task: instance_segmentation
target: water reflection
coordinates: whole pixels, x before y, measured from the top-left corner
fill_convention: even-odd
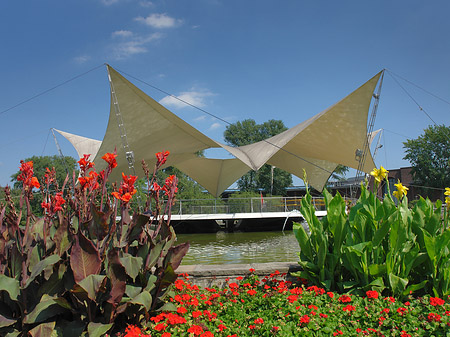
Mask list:
[[[298,261],[299,246],[292,231],[280,232],[247,232],[229,233],[221,232],[209,234],[177,234],[179,243],[190,241],[191,245],[188,253],[183,260],[182,265],[201,264],[220,264],[243,263],[285,262]]]

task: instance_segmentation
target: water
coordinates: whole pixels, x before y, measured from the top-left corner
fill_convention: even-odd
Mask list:
[[[279,232],[247,232],[227,233],[223,232],[203,234],[177,234],[178,243],[190,241],[190,248],[187,254],[182,261],[182,265],[203,264],[219,264],[281,262],[287,262],[298,261],[299,245],[292,231]]]

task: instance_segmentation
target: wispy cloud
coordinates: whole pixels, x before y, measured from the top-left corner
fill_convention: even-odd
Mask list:
[[[149,43],[162,37],[162,33],[155,33],[145,36],[137,35],[129,31],[117,31],[112,34],[113,39],[117,41],[112,46],[113,51],[113,55],[115,59],[124,59],[136,54],[140,54],[148,52],[147,46]]]
[[[149,1],[140,1],[139,4],[142,8],[143,7],[147,8],[152,7],[154,6],[153,2]]]
[[[182,20],[176,19],[167,15],[164,13],[158,14],[160,13],[154,13],[146,17],[139,17],[135,18],[135,20],[149,26],[154,28],[161,29],[172,28],[182,24]]]
[[[213,131],[211,130],[215,130],[221,127],[223,125],[220,123],[216,122],[212,124],[211,125],[208,130]]]
[[[200,108],[206,106],[205,100],[206,98],[215,95],[208,91],[190,91],[188,92],[183,92],[175,97],[171,96],[167,96],[161,99],[160,102],[162,105],[169,106],[177,108],[183,108],[188,106],[187,102],[192,105]]]
[[[78,56],[73,59],[75,63],[82,64],[90,60],[90,56],[86,55],[82,55]]]
[[[196,122],[200,122],[206,120],[206,116],[205,115],[201,115],[193,120]]]
[[[107,6],[113,5],[114,4],[120,2],[120,0],[101,0],[101,3]]]
[[[131,37],[133,34],[133,32],[126,30],[120,30],[112,33],[112,37],[115,38],[119,37],[120,38],[124,38]]]

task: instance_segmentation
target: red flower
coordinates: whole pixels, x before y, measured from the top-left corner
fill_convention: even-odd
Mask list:
[[[251,268],[249,270],[250,273],[254,273],[255,271],[255,269]]]
[[[82,175],[88,170],[94,166],[94,163],[89,161],[90,154],[84,154],[82,158],[78,161],[78,163],[80,167],[81,173]]]
[[[122,177],[123,179],[121,183],[121,188],[120,186],[119,191],[112,192],[112,195],[117,199],[121,200],[124,204],[128,204],[132,197],[137,191],[134,187],[134,184],[137,179],[137,176],[133,176],[131,175],[127,176],[122,171]]]
[[[220,324],[218,325],[219,331],[222,331],[228,328],[223,324]]]
[[[157,167],[159,167],[164,164],[167,160],[168,155],[169,157],[170,152],[168,151],[162,151],[164,152],[159,152],[155,154],[157,159]]]
[[[438,314],[433,313],[429,313],[427,318],[428,318],[429,323],[430,322],[440,322],[441,318],[442,317]]]
[[[138,337],[142,336],[142,332],[140,328],[136,326],[132,325],[129,325],[125,330],[126,335],[123,337]]]
[[[111,169],[117,167],[117,162],[115,158],[117,157],[117,154],[113,153],[106,153],[103,157],[102,155],[102,159],[106,161]]]
[[[350,312],[355,310],[355,307],[351,305],[349,305],[345,306],[342,310],[344,311],[348,311]]]
[[[167,332],[165,332],[160,336],[163,337],[171,337],[171,333]]]
[[[330,298],[334,298],[334,293],[332,292],[327,292],[327,294]]]
[[[256,295],[257,292],[253,289],[249,290],[247,292],[248,295],[252,296]]]
[[[407,309],[403,307],[399,307],[397,310],[398,314],[399,313],[402,317],[404,313],[407,312]]]
[[[17,176],[17,180],[19,181],[23,181],[23,185],[25,189],[30,190],[34,187],[36,188],[40,188],[39,180],[35,177],[33,177],[33,163],[32,161],[24,162],[22,159],[20,168],[21,173]]]
[[[445,304],[445,301],[444,300],[439,298],[440,297],[430,297],[430,304],[433,306],[441,306]]]
[[[187,330],[188,332],[193,334],[195,335],[199,335],[203,333],[204,331],[202,327],[198,325],[194,325],[192,326]]]
[[[166,329],[167,325],[163,323],[161,323],[157,324],[154,328],[154,330],[159,331],[164,331]]]
[[[289,303],[293,303],[298,300],[298,296],[296,295],[291,295],[287,297],[287,298],[289,302]]]
[[[351,302],[352,301],[350,296],[344,295],[343,295],[339,297],[338,301],[342,302],[340,303],[344,303]]]
[[[80,177],[78,179],[82,189],[88,189],[91,191],[92,191],[98,188],[99,186],[97,179],[98,179],[98,173],[97,173],[94,171],[90,171],[88,176]]]
[[[177,309],[177,313],[182,314],[186,313],[187,311],[188,310],[184,307],[178,307]]]
[[[53,215],[58,211],[62,210],[62,206],[65,202],[65,201],[62,197],[62,192],[57,192],[55,196],[51,196],[50,198],[50,202],[47,203],[43,202],[41,203],[41,207],[45,209],[49,216]]]
[[[264,322],[263,318],[258,318],[254,320],[254,323],[257,324],[263,324]]]
[[[342,335],[343,335],[343,332],[341,330],[337,330],[337,331],[333,333],[333,336]]]
[[[305,315],[300,318],[300,323],[304,324],[308,324],[310,321],[310,317],[307,315]]]
[[[213,332],[207,331],[204,332],[204,333],[199,336],[202,337],[213,337],[215,336],[211,333]]]
[[[178,189],[177,186],[178,180],[175,175],[171,175],[165,179],[165,184],[162,188],[162,191],[163,189],[168,197],[171,192],[174,194],[177,193]]]
[[[379,295],[377,291],[374,291],[370,290],[366,292],[367,299],[368,298],[377,299]]]
[[[410,337],[412,336],[405,331],[403,330],[402,329],[400,337]]]

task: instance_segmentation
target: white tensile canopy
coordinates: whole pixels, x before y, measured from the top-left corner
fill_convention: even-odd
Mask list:
[[[311,118],[275,136],[260,142],[240,147],[231,147],[215,141],[204,135],[144,93],[112,68],[107,65],[111,88],[111,105],[109,121],[103,141],[98,145],[99,140],[92,140],[92,155],[98,171],[107,166],[101,158],[105,152],[112,152],[116,147],[118,167],[112,173],[111,180],[119,180],[122,172],[128,173],[127,152],[134,152],[136,174],[141,177],[143,172],[139,161],[145,160],[150,168],[156,163],[155,152],[171,151],[165,166],[175,166],[195,180],[213,195],[218,196],[250,169],[257,170],[267,163],[275,166],[302,178],[305,171],[310,186],[321,191],[338,163],[358,170],[359,158],[356,153],[362,151],[368,139],[367,123],[368,113],[372,96],[381,74],[381,72],[336,104]],[[234,159],[210,159],[195,156],[195,152],[214,147],[222,147],[235,157]],[[72,143],[81,158],[90,139],[81,136],[82,141],[73,141],[77,136],[57,130]],[[366,156],[362,171],[369,173],[375,166],[370,151]]]

